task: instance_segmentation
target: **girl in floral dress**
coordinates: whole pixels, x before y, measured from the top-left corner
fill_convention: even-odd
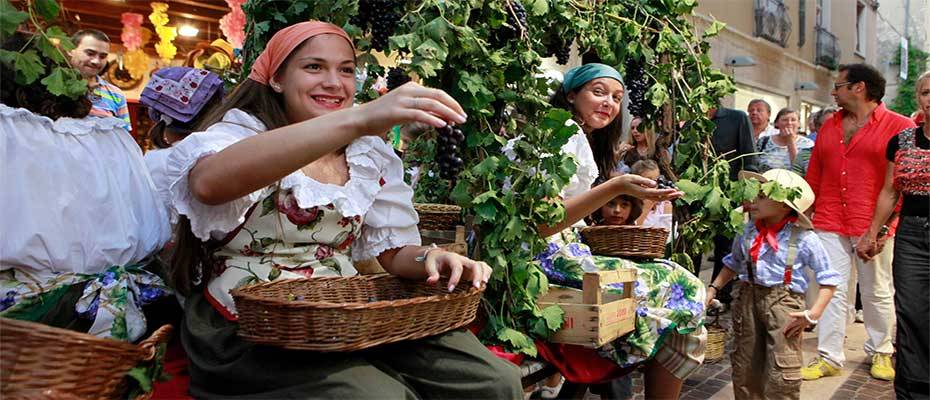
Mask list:
[[[602,356],[612,359],[624,367],[643,364],[646,372],[646,398],[677,398],[684,379],[695,371],[703,361],[706,333],[703,324],[704,286],[699,279],[677,264],[664,260],[637,263],[624,259],[592,255],[590,249],[581,242],[572,228],[585,225],[581,218],[593,212],[618,195],[626,194],[645,199],[659,201],[674,199],[682,194],[674,189],[649,189],[656,185],[654,181],[632,174],[608,177],[617,165],[619,155],[613,148],[619,143],[621,120],[618,116],[624,91],[621,75],[614,68],[601,64],[587,64],[567,71],[563,83],[551,101],[551,105],[572,111],[578,131],[562,149],[563,153],[573,155],[578,169],[563,192],[567,218],[553,227],[541,227],[540,231],[550,242],[546,251],[538,257],[551,283],[580,288],[584,272],[630,268],[638,271],[633,294],[637,302],[637,315],[634,331],[599,350]],[[591,188],[601,176],[605,182]]]
[[[438,127],[466,120],[460,105],[444,92],[409,83],[369,103],[352,108],[355,91],[355,48],[346,33],[334,25],[310,20],[276,32],[256,61],[248,80],[242,83],[213,115],[205,117],[206,130],[191,135],[171,148],[166,167],[172,205],[181,217],[171,283],[187,297],[180,336],[191,361],[191,395],[200,398],[518,398],[522,392],[517,368],[495,357],[466,330],[349,353],[298,352],[248,343],[237,338],[236,307],[228,291],[253,282],[296,277],[350,276],[357,274],[352,262],[376,258],[386,271],[407,278],[438,282],[441,274],[449,277],[450,291],[460,279],[480,287],[492,272],[487,265],[450,252],[421,246],[411,188],[404,183],[402,162],[378,135],[396,125],[419,122]]]

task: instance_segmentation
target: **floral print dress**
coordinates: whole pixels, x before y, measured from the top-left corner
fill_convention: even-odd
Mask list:
[[[582,243],[575,231],[576,226],[549,237],[548,249],[537,257],[551,284],[581,289],[584,273],[622,268],[629,268],[637,270],[633,296],[637,304],[637,313],[634,331],[599,349],[600,354],[615,361],[624,368],[655,358],[669,334],[690,335],[703,335],[703,325],[705,290],[702,282],[682,266],[667,260],[640,262],[619,258],[593,255],[588,246]],[[563,192],[564,199],[588,191],[597,176],[597,168],[583,132],[579,132],[563,148],[563,152],[574,156],[579,167],[577,172]],[[681,354],[686,354],[693,360],[692,353],[703,354],[702,340],[693,340],[686,344],[692,348],[676,350]],[[692,372],[700,362],[681,362],[689,366],[676,365],[668,370],[681,376]],[[622,294],[622,285],[616,285],[607,289]],[[674,341],[681,344],[689,341]],[[577,152],[578,147],[585,151]]]
[[[208,285],[208,295],[232,311],[234,305],[228,303],[228,291],[233,288],[261,281],[268,281],[280,278],[335,276],[352,276],[358,274],[351,260],[351,245],[361,233],[363,218],[358,215],[347,218],[338,212],[333,204],[305,209],[298,206],[292,190],[275,190],[258,203],[245,224],[231,240],[214,254],[214,278]]]

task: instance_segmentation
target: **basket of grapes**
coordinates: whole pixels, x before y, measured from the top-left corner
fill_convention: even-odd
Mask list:
[[[327,352],[360,350],[384,344],[432,336],[465,326],[475,318],[484,288],[476,288],[470,282],[462,281],[449,293],[447,281],[432,286],[423,281],[414,281],[387,274],[346,277],[328,277],[278,280],[250,285],[232,290],[238,313],[239,336],[250,342],[292,349]]]

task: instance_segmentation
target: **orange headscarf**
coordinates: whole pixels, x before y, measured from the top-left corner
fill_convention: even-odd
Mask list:
[[[323,34],[333,34],[343,38],[347,41],[355,52],[354,44],[344,30],[335,25],[319,21],[308,21],[295,24],[285,28],[274,34],[267,44],[264,50],[255,61],[248,78],[262,84],[267,85],[277,70],[294,49],[308,39]]]

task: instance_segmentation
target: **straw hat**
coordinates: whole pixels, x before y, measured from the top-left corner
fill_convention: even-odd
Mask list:
[[[782,202],[798,213],[798,225],[804,228],[813,229],[813,225],[809,218],[803,213],[814,204],[815,194],[805,179],[796,173],[783,169],[772,169],[760,174],[748,171],[739,171],[739,179],[747,179],[754,178],[763,183],[770,181],[778,182],[782,186],[786,188],[795,188],[800,189],[801,195],[793,200],[785,200]]]

